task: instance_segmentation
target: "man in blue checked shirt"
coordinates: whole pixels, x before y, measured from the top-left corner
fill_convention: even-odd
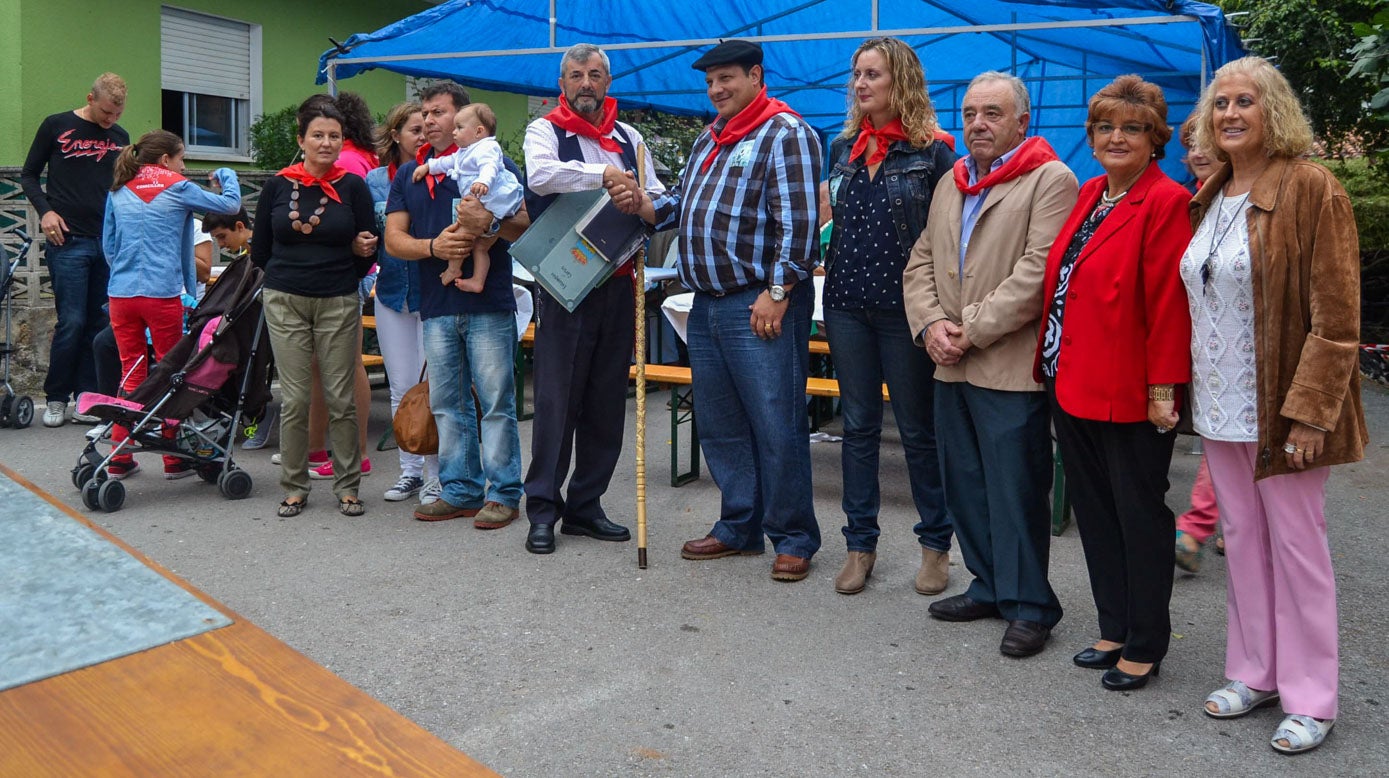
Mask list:
[[[821,142],[809,125],[784,102],[767,98],[760,45],[728,39],[703,55],[692,66],[706,73],[707,92],[719,118],[696,139],[680,186],[671,192],[680,202],[679,270],[682,282],[696,293],[688,324],[688,342],[700,442],[711,472],[722,493],[721,516],[706,537],[683,544],[682,558],[698,560],[764,553],[764,532],[777,552],[771,578],[782,581],[804,580],[821,541],[813,507],[805,394],[813,287],[809,279],[818,254],[816,189],[822,165]]]

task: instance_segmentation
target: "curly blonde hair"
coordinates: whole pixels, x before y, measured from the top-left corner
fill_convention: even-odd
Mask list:
[[[929,96],[923,69],[917,54],[909,45],[897,38],[881,37],[867,40],[856,50],[851,59],[851,71],[848,85],[848,114],[840,137],[852,138],[857,136],[865,116],[853,96],[853,67],[862,53],[871,50],[879,52],[884,60],[892,80],[891,108],[897,113],[912,146],[920,148],[930,145],[939,126],[935,110]]]
[[[1259,106],[1263,120],[1264,147],[1270,157],[1294,158],[1303,155],[1311,148],[1314,138],[1310,123],[1298,98],[1286,78],[1272,64],[1259,57],[1249,56],[1229,62],[1216,71],[1211,82],[1204,91],[1195,110],[1196,124],[1192,140],[1196,146],[1208,150],[1213,157],[1225,163],[1230,157],[1218,146],[1214,126],[1215,108],[1214,103],[1216,91],[1222,80],[1239,75],[1247,76],[1254,84],[1259,96]]]

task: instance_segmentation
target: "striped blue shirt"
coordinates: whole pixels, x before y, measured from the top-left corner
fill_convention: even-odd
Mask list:
[[[707,130],[695,140],[682,182],[670,193],[680,204],[679,276],[691,290],[723,294],[751,287],[799,282],[809,277],[820,253],[817,236],[817,185],[822,167],[822,149],[818,136],[807,123],[793,115],[781,112],[734,145],[720,149],[709,169],[701,171],[702,162],[716,146]]]

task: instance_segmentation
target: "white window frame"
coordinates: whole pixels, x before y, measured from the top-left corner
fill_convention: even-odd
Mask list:
[[[261,25],[230,17],[164,4],[161,8],[161,25],[165,9],[196,16],[200,16],[246,26],[248,30],[249,46],[249,96],[245,101],[244,121],[238,117],[240,146],[229,147],[196,145],[188,141],[188,96],[197,93],[165,87],[162,82],[163,73],[162,44],[161,39],[161,90],[166,89],[183,95],[184,125],[184,136],[187,159],[232,162],[253,162],[250,146],[250,125],[263,113],[262,54],[263,50]],[[223,95],[210,95],[235,100],[242,99]]]

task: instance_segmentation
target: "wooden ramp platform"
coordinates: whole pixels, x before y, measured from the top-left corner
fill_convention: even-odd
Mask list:
[[[230,626],[0,692],[0,776],[171,776],[175,775],[386,776],[492,776],[496,774],[168,572],[1,464],[1,472],[235,621]]]

